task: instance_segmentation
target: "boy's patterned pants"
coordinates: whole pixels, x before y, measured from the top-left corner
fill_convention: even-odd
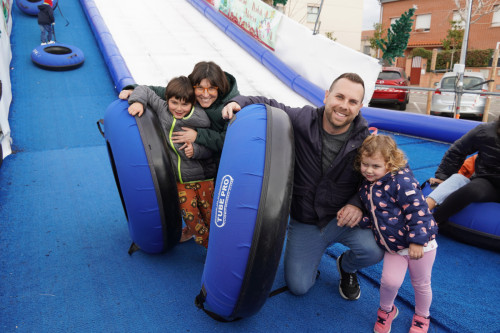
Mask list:
[[[184,221],[191,232],[194,234],[196,243],[202,245],[206,248],[208,247],[208,243],[210,224],[213,197],[214,183],[212,179],[207,181],[201,181],[182,184],[177,182],[177,185],[181,211]]]

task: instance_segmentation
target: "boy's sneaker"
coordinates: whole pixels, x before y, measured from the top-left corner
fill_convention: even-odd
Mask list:
[[[50,41],[46,44],[53,44],[56,42],[54,41],[50,40],[52,41]]]
[[[414,313],[412,321],[412,325],[409,331],[409,333],[427,333],[429,328],[430,320],[430,318],[426,318],[415,314]]]
[[[356,273],[349,273],[344,271],[341,266],[342,259],[344,254],[343,254],[337,258],[337,266],[340,276],[339,290],[340,294],[344,299],[349,300],[355,300],[359,299],[361,293],[359,283],[358,285],[357,277]]]
[[[179,241],[181,243],[186,242],[190,240],[195,237],[193,233],[191,231],[186,225],[182,230],[181,237]]]
[[[42,42],[41,45],[46,45],[48,43]]]
[[[389,333],[391,330],[392,321],[397,317],[399,312],[396,306],[394,305],[391,312],[387,312],[379,308],[377,314],[377,322],[375,323],[374,330],[375,333]]]

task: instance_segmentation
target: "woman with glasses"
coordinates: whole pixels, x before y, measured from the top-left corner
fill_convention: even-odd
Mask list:
[[[210,128],[200,128],[196,130],[185,128],[181,131],[173,133],[172,137],[173,143],[180,143],[193,142],[204,146],[212,150],[215,158],[218,163],[224,142],[228,122],[222,118],[221,111],[225,104],[231,99],[239,95],[236,79],[230,74],[224,71],[215,63],[211,61],[202,61],[195,65],[192,72],[188,77],[193,85],[197,102],[206,112],[211,122]],[[126,86],[119,94],[120,99],[128,99],[135,86]],[[165,99],[165,87],[157,86],[150,86],[156,94]]]
[[[222,116],[222,109],[226,103],[233,98],[239,95],[236,80],[232,75],[224,71],[215,63],[211,61],[202,61],[195,65],[192,72],[188,77],[192,84],[194,89],[197,104],[203,108],[210,120],[210,128],[199,128],[195,129],[183,127],[181,131],[174,132],[172,135],[172,141],[177,144],[183,144],[180,149],[184,149],[189,143],[196,143],[204,146],[213,151],[213,156],[217,169],[219,163],[228,123]],[[132,86],[126,86],[119,94],[120,99],[128,99],[136,85]],[[156,86],[149,86],[155,93],[163,99],[166,99],[165,95],[166,87]],[[194,236],[186,226],[182,231],[181,242],[189,240]]]

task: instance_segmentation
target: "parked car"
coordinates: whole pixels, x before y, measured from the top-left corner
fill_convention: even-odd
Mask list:
[[[404,69],[397,67],[383,67],[381,72],[380,72],[376,82],[377,85],[386,85],[395,86],[395,88],[376,87],[369,104],[377,103],[390,104],[396,104],[400,110],[406,110],[406,106],[409,101],[409,90],[405,89],[397,89],[396,86],[409,86],[409,81],[405,72]]]
[[[465,72],[463,80],[463,86],[464,90],[473,90],[479,93],[467,93],[461,95],[460,110],[460,115],[467,115],[479,118],[483,116],[487,96],[479,94],[488,90],[488,84],[482,73],[476,72]],[[456,104],[456,96],[455,92],[450,92],[440,91],[443,89],[456,89],[458,81],[458,73],[454,72],[449,72],[444,74],[439,83],[437,83],[436,88],[437,88],[432,97],[431,110],[431,114],[438,115],[444,115],[453,116]]]

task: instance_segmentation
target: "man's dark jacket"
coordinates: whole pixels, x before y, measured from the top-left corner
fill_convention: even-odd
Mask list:
[[[322,122],[324,111],[324,107],[317,108],[312,106],[306,106],[299,108],[288,107],[274,100],[261,97],[253,97],[239,96],[232,99],[242,107],[252,104],[263,103],[283,110],[289,115],[294,129],[295,152],[294,182],[291,209],[291,217],[302,223],[316,225],[321,228],[327,225],[336,215],[339,210],[348,203],[363,209],[358,193],[361,176],[354,168],[354,161],[358,149],[369,134],[367,121],[360,114],[353,120],[353,127],[348,138],[326,173],[322,172]]]

